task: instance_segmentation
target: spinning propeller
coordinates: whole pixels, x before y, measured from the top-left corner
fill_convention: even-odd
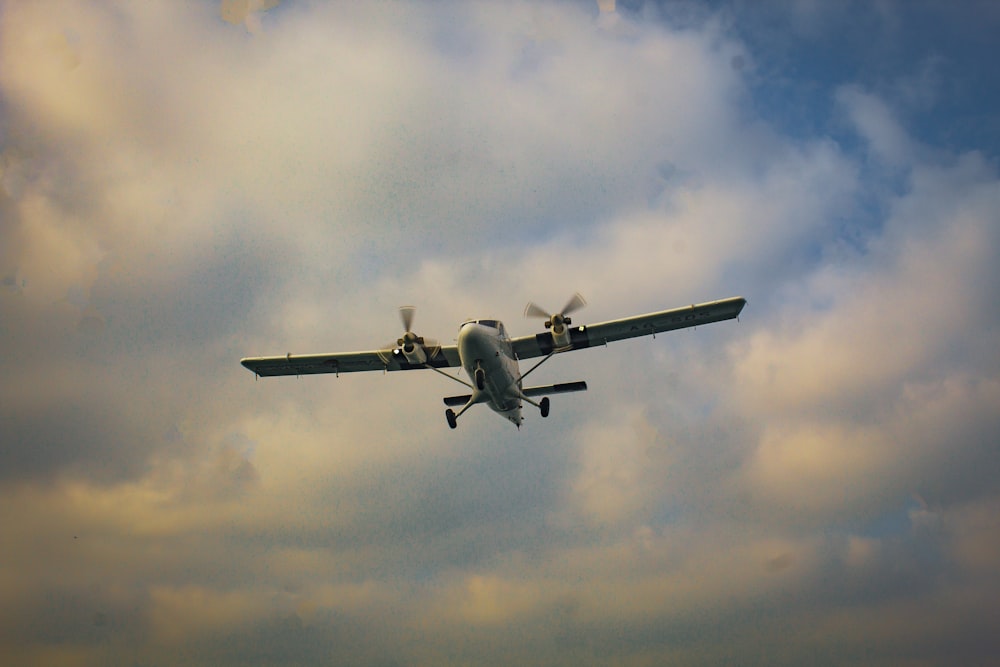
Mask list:
[[[564,324],[568,325],[572,323],[571,319],[567,315],[585,306],[587,301],[577,292],[565,305],[559,313],[551,314],[533,302],[528,303],[524,313],[526,317],[546,318],[545,327],[554,329]]]
[[[577,292],[564,306],[560,312],[551,314],[533,302],[528,302],[524,313],[526,317],[546,318],[544,326],[551,331],[557,350],[571,345],[570,337],[566,327],[573,322],[567,315],[585,306],[587,301]]]
[[[401,355],[405,357],[407,362],[414,364],[423,364],[437,355],[440,350],[440,346],[435,340],[419,336],[412,331],[412,325],[416,310],[414,306],[401,306],[399,311],[404,330],[403,335],[393,344],[388,344],[379,351],[379,356],[387,363],[395,355]]]

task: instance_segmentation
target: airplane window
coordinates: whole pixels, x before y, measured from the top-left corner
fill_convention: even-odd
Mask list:
[[[469,324],[477,324],[490,327],[498,330],[503,331],[503,327],[502,323],[497,320],[489,319],[482,319],[478,320],[469,320],[463,323],[460,328],[465,326]]]

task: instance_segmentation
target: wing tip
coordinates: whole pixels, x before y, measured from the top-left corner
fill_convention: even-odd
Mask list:
[[[240,360],[240,364],[247,369],[256,374],[259,374],[258,370],[255,369],[255,364],[258,360],[258,358],[250,357],[245,357]]]
[[[742,296],[735,296],[727,299],[723,299],[720,303],[730,303],[736,305],[737,315],[746,306],[748,302],[746,298]]]

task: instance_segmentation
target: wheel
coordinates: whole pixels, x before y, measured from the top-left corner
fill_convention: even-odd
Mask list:
[[[544,419],[548,416],[550,408],[550,402],[548,397],[543,397],[540,402],[540,407],[541,415]]]
[[[457,417],[454,411],[450,408],[446,410],[446,419],[450,428],[454,430],[457,426]]]
[[[485,389],[485,371],[481,368],[477,368],[475,372],[475,381],[477,389],[481,391]]]

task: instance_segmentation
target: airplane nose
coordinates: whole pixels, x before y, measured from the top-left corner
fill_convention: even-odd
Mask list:
[[[484,360],[490,353],[490,329],[480,324],[470,323],[462,327],[458,333],[458,353],[462,360],[463,365],[473,364],[477,359]]]
[[[464,358],[469,354],[474,354],[477,348],[481,347],[482,343],[486,335],[485,328],[480,325],[474,323],[470,323],[465,325],[460,329],[458,337],[458,346],[461,354]]]

